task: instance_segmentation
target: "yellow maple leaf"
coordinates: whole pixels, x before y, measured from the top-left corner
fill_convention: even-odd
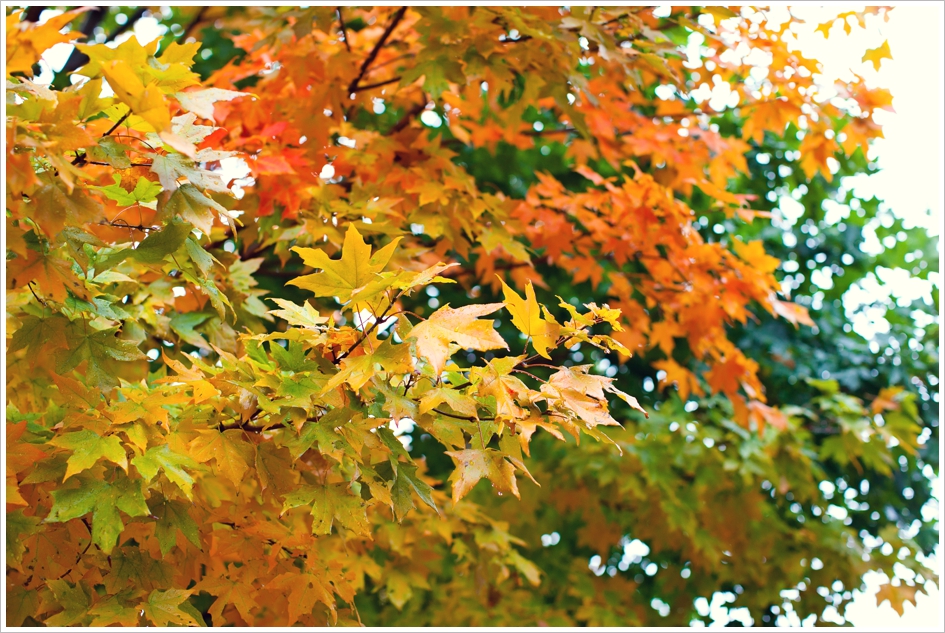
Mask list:
[[[482,450],[474,449],[459,451],[449,451],[445,453],[452,457],[456,464],[456,469],[451,477],[453,481],[453,502],[457,503],[472,490],[475,485],[483,478],[488,478],[499,492],[510,492],[517,497],[519,496],[513,465],[505,459],[500,452],[490,449]]]
[[[525,291],[526,297],[524,299],[500,279],[503,287],[506,307],[512,316],[512,322],[520,331],[528,336],[539,355],[549,359],[548,349],[554,346],[561,329],[559,325],[544,307],[537,302],[532,282],[528,282]]]
[[[882,59],[893,59],[891,53],[888,41],[887,39],[882,45],[876,48],[867,50],[862,59],[863,62],[870,62],[874,65],[874,69],[879,71]]]
[[[305,264],[321,270],[321,272],[297,278],[287,283],[312,291],[317,297],[335,296],[344,301],[350,299],[353,294],[371,281],[385,268],[401,238],[397,238],[371,256],[371,248],[365,241],[355,226],[351,224],[346,232],[340,260],[332,260],[323,250],[300,247],[292,247],[302,258]]]
[[[8,15],[6,19],[7,44],[6,49],[6,72],[8,77],[18,72],[31,74],[32,67],[46,50],[57,44],[71,41],[83,35],[78,31],[63,34],[59,31],[75,19],[77,15],[93,7],[86,7],[81,9],[67,12],[51,18],[41,25],[35,23],[21,21],[22,11],[16,11]]]

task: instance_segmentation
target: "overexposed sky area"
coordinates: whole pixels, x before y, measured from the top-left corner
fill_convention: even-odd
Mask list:
[[[894,214],[904,219],[908,225],[925,227],[931,234],[940,235],[943,215],[943,122],[945,115],[943,108],[943,24],[945,5],[939,2],[913,2],[897,4],[888,22],[871,15],[864,30],[855,24],[849,36],[838,22],[826,40],[815,28],[842,11],[859,10],[865,5],[796,3],[791,12],[806,22],[796,28],[798,44],[807,55],[821,61],[825,78],[850,78],[851,71],[863,77],[870,85],[888,88],[893,93],[895,113],[880,112],[876,115],[886,137],[875,142],[871,155],[882,170],[877,174],[848,179],[844,184],[866,198],[872,195],[885,201]],[[942,629],[942,593],[930,582],[926,586],[931,595],[919,595],[917,606],[907,604],[902,618],[887,603],[876,605],[875,592],[887,580],[882,574],[867,574],[865,592],[855,592],[855,600],[846,610],[845,617],[856,626],[879,630]],[[876,296],[895,297],[927,296],[929,285],[894,275],[858,290],[859,298],[851,296],[852,307]],[[707,600],[696,601],[698,609],[716,626],[736,619],[748,623],[740,609],[728,610],[724,606],[730,596],[720,593]],[[44,55],[47,65],[39,80],[51,81],[51,68],[61,68],[73,47],[59,44]],[[125,37],[135,36],[144,44],[164,33],[155,19],[144,18]],[[878,47],[888,40],[893,59],[883,59],[879,72],[861,59],[866,50]],[[882,330],[882,323],[867,319],[854,324],[863,335]],[[940,517],[941,478],[935,481],[936,498],[926,510]],[[795,614],[786,612],[779,617],[778,625],[802,625]],[[784,4],[772,7],[773,12],[783,11]],[[941,280],[936,274],[931,281],[940,286]],[[928,563],[938,569],[939,563],[934,559]],[[802,623],[808,626],[815,624],[809,620]]]

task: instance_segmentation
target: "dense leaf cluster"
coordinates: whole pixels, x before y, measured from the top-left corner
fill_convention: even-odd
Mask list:
[[[848,299],[900,274],[927,281],[938,267],[936,243],[844,186],[844,177],[873,170],[865,155],[892,96],[857,80],[837,85],[842,99],[818,99],[817,63],[791,48],[793,16],[739,8],[570,7],[102,8],[63,12],[6,11],[7,483],[7,624],[86,625],[685,625],[706,615],[696,605],[720,593],[759,625],[841,611],[870,569],[901,577],[878,596],[900,610],[935,575],[919,561],[938,541],[938,523],[923,511],[938,464],[938,295],[856,307]],[[61,41],[77,43],[62,69],[41,82],[40,56]],[[735,98],[717,108],[692,95],[724,83]],[[164,34],[143,45],[128,30],[145,18]],[[889,329],[865,339],[857,325],[867,313]],[[845,28],[887,12],[843,13]],[[890,53],[881,47],[866,55],[876,65]]]

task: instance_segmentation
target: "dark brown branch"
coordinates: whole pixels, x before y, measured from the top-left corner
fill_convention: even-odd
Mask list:
[[[476,422],[485,420],[486,421],[493,420],[496,418],[490,417],[481,417],[483,418],[469,416],[457,415],[446,412],[436,408],[434,408],[433,411],[441,415],[455,419],[470,421],[476,421]]]
[[[104,138],[109,136],[132,114],[131,109],[124,115],[107,131],[103,134],[101,138]],[[79,166],[86,163],[87,154],[84,153],[75,157],[71,164],[75,166]],[[150,164],[143,164],[137,166],[150,166]],[[101,165],[105,163],[97,163]]]
[[[337,14],[337,18],[339,22],[341,34],[347,50],[350,54],[351,48],[344,20],[342,14],[342,10],[340,6],[336,10]]]
[[[136,225],[129,224],[121,220],[116,219],[112,221],[100,221],[98,225],[110,226],[116,228],[135,230],[146,234],[150,231],[155,230],[159,227],[152,226]]]
[[[374,61],[382,48],[393,31],[405,15],[407,8],[406,6],[399,8],[394,14],[386,29],[364,61],[356,78],[348,85],[348,94],[355,93],[359,83]]]
[[[102,135],[102,139],[112,134],[132,113],[130,109],[125,115],[124,115],[107,131]]]
[[[28,282],[28,287],[31,292],[36,300],[45,307],[48,307],[46,302],[41,298],[37,295],[32,286],[32,284],[35,282],[32,281]]]
[[[89,542],[83,550],[78,556],[72,566],[58,577],[57,580],[60,580],[74,571],[91,546],[94,540],[92,536],[92,527],[86,518],[81,518],[83,523],[89,531]]]
[[[419,103],[409,110],[388,132],[388,134],[394,134],[398,133],[407,127],[413,118],[422,112],[425,108],[425,103]]]
[[[25,9],[22,19],[22,21],[31,22],[37,22],[42,14],[43,10],[47,8],[46,6],[31,6]]]
[[[365,91],[398,82],[402,78],[399,76],[386,80],[362,86],[358,86],[355,90],[355,92],[360,92]]]
[[[628,13],[624,13],[612,19],[600,24],[601,27],[606,26],[619,21],[630,16]]]
[[[202,6],[197,13],[194,18],[187,26],[178,38],[177,42],[182,42],[186,40],[186,39],[200,21],[206,11],[210,7]]]

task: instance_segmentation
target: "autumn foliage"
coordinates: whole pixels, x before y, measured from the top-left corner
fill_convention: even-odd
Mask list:
[[[801,583],[798,612],[819,613],[825,605],[813,588],[836,581],[851,590],[868,569],[892,569],[896,556],[862,556],[861,535],[826,513],[820,482],[831,463],[892,477],[893,448],[915,452],[921,427],[910,393],[891,387],[870,405],[825,380],[803,408],[773,397],[758,358],[731,333],[767,314],[799,332],[815,326],[807,307],[790,301],[762,240],[700,231],[698,215],[711,212],[735,227],[769,223],[762,191],[737,188],[757,147],[792,135],[803,179],[832,182],[831,161],[863,154],[880,131],[871,114],[892,104],[889,93],[858,81],[838,86],[844,99],[818,99],[815,62],[788,45],[791,20],[778,24],[739,9],[674,7],[668,18],[647,7],[181,8],[178,28],[147,44],[83,42],[84,9],[37,22],[16,9],[6,15],[7,481],[7,624],[92,625],[623,625],[690,622],[693,598],[744,586],[743,604],[759,615]],[[700,33],[713,82],[729,84],[738,101],[737,125],[719,125],[686,94],[706,71],[687,58],[682,43]],[[641,539],[666,573],[594,573],[587,554],[622,548],[628,539]],[[86,59],[61,89],[31,80],[41,55],[58,42],[73,42]],[[495,184],[502,153],[554,157],[562,167]],[[640,361],[659,376],[656,405],[624,368]],[[706,401],[697,441],[669,427]],[[567,534],[569,551],[548,559],[538,537]],[[819,445],[808,428],[814,420],[840,429]],[[887,591],[898,607],[921,587],[902,584]],[[910,545],[892,526],[882,536],[898,550]],[[670,621],[649,606],[655,597],[673,609]],[[807,523],[784,510],[793,503],[807,507]],[[202,44],[198,25],[226,40]],[[770,70],[751,82],[757,56]]]

